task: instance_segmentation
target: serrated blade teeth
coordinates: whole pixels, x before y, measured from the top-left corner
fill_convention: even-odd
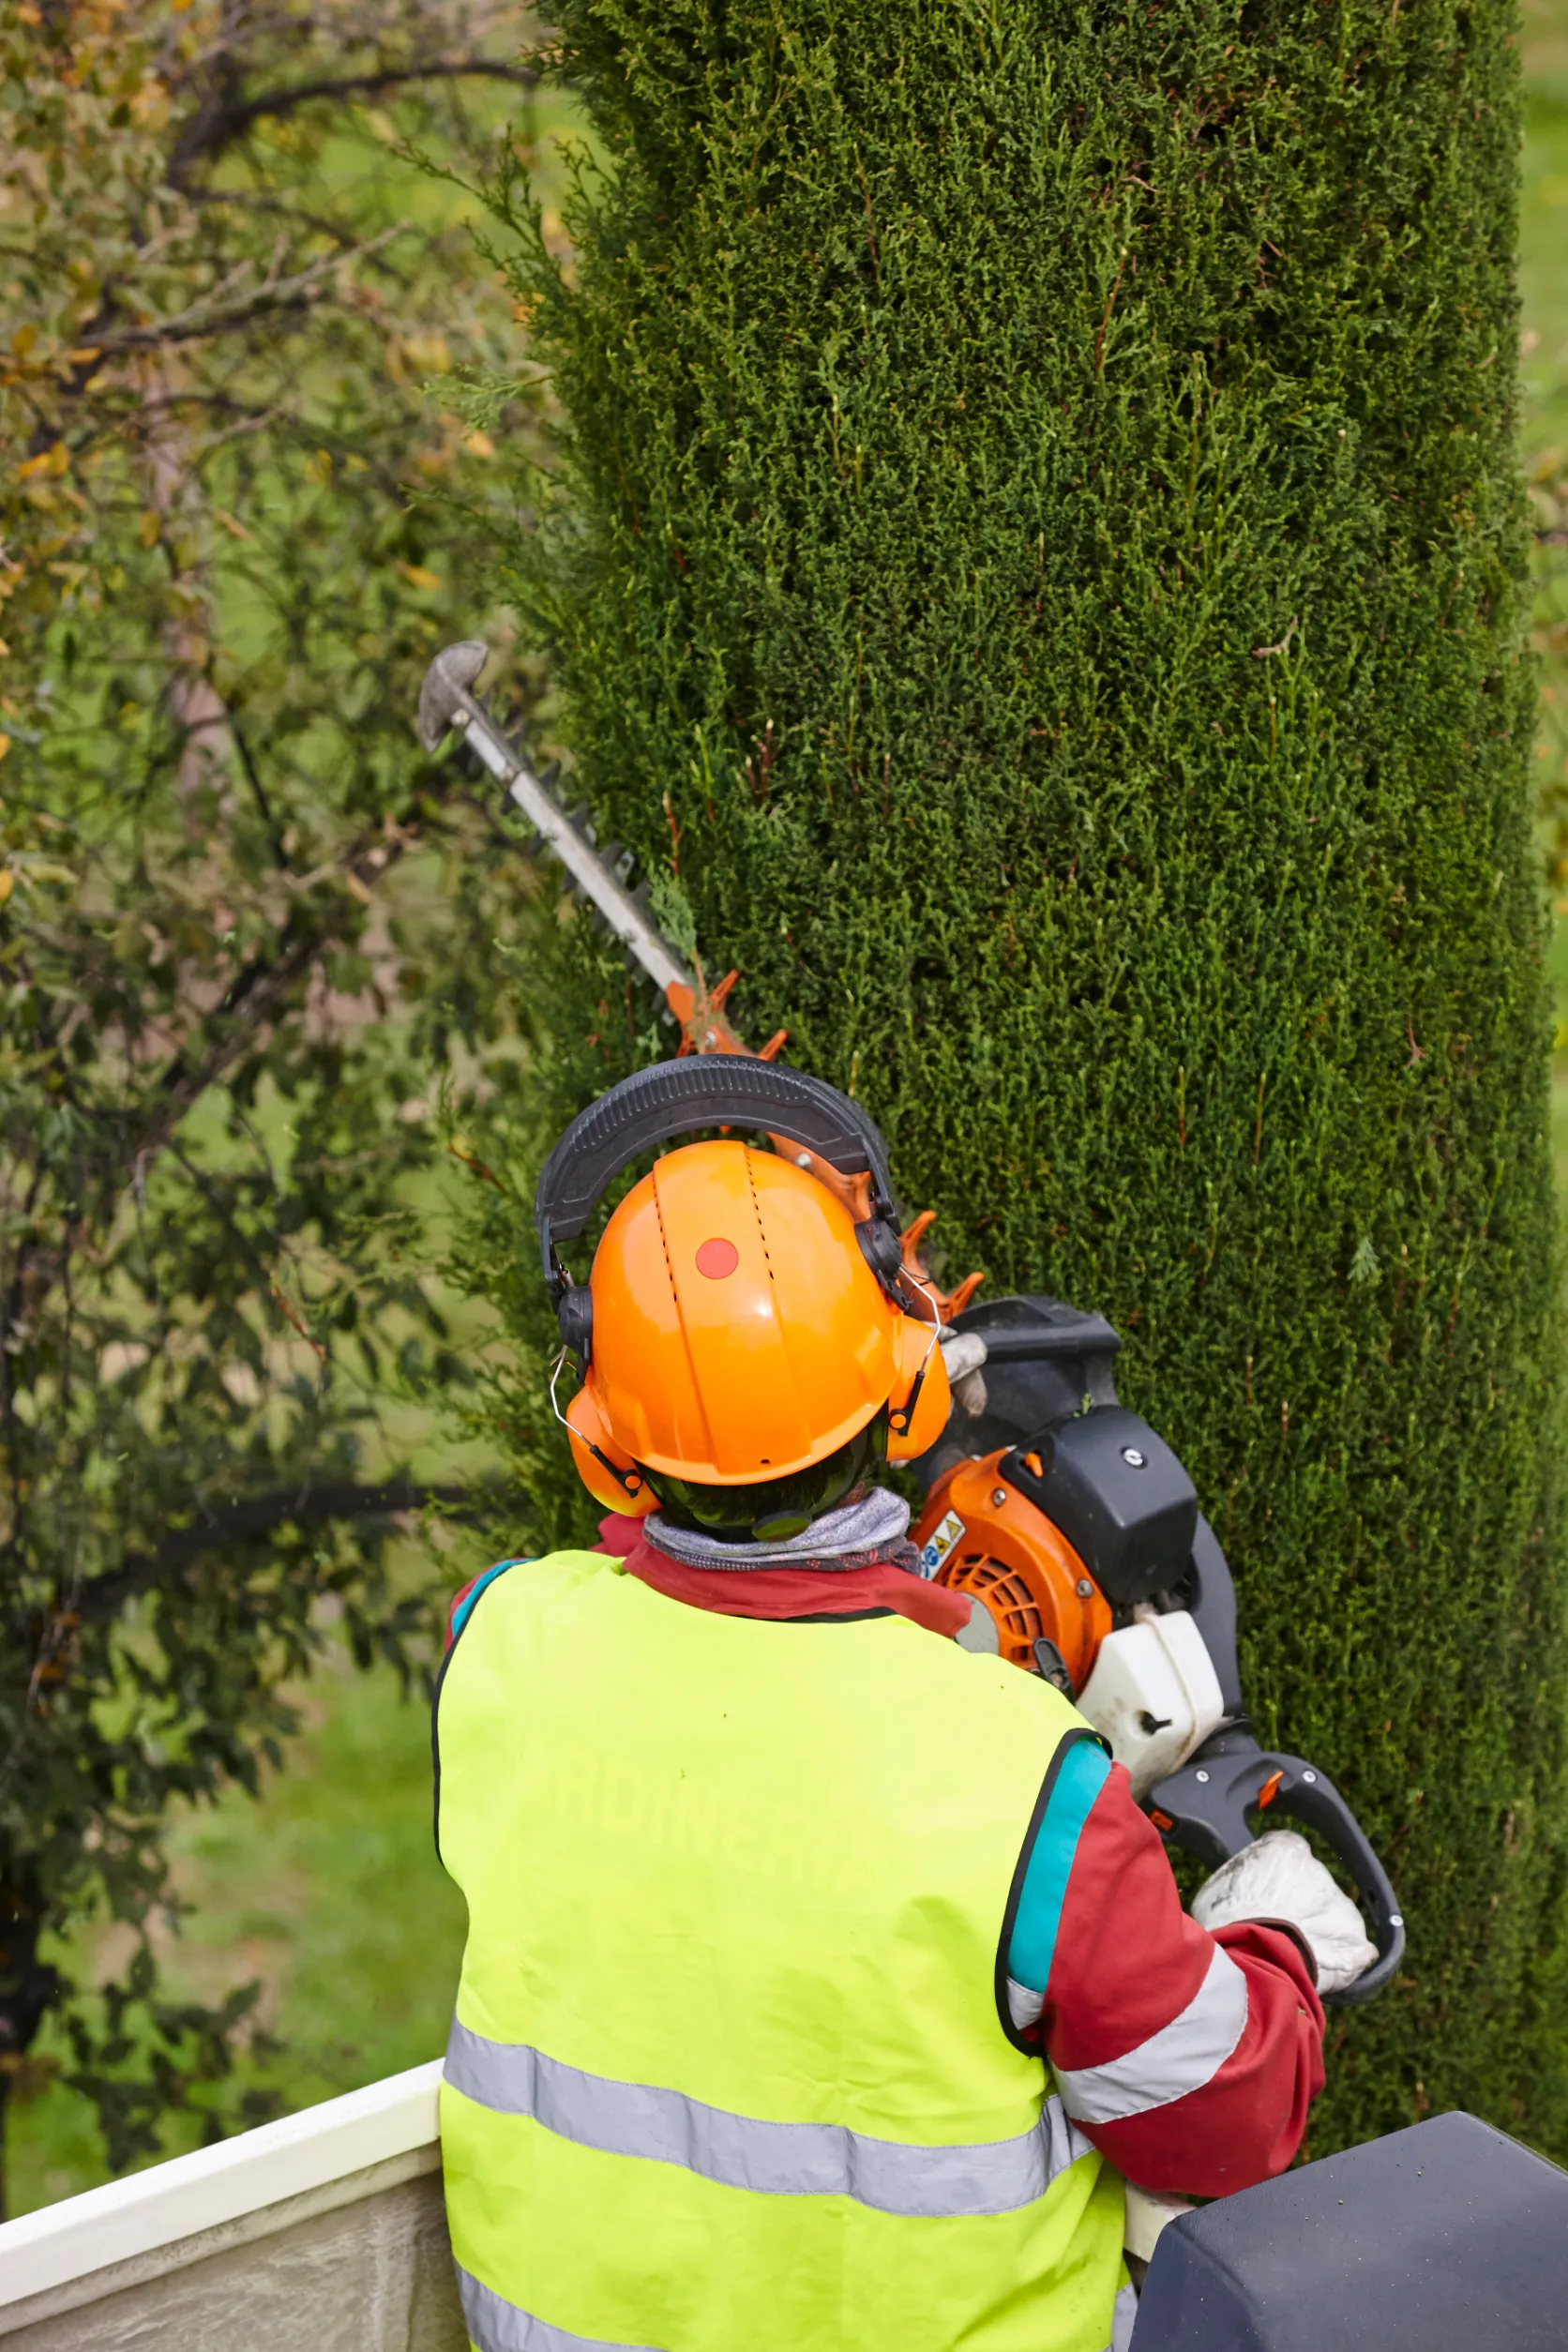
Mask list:
[[[563,890],[587,912],[596,933],[609,932],[626,944],[629,963],[643,972],[659,991],[694,988],[697,981],[647,911],[647,884],[634,892],[627,886],[636,863],[634,854],[613,840],[600,850],[589,803],[584,799],[568,812],[552,788],[560,764],[553,761],[539,775],[523,764],[508,785],[508,799],[531,820],[535,832],[529,853],[547,848],[560,867]]]

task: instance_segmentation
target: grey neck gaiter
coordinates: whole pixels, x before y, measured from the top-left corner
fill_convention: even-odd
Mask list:
[[[887,1555],[907,1534],[911,1515],[909,1503],[889,1489],[872,1488],[857,1500],[852,1500],[821,1516],[798,1535],[780,1543],[725,1543],[708,1535],[673,1525],[658,1512],[642,1520],[641,1530],[647,1541],[665,1556],[685,1565],[708,1569],[746,1569],[811,1563],[826,1568],[863,1565],[868,1556]]]

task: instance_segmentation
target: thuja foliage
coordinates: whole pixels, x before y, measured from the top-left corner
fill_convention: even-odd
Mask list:
[[[1410,1923],[1408,1971],[1380,2005],[1335,2023],[1315,2150],[1455,2103],[1568,2148],[1539,1975],[1561,1907],[1561,1558],[1550,1489],[1557,1416],[1539,877],[1527,805],[1522,505],[1513,465],[1515,95],[1509,10],[1446,0],[1162,0],[1137,9],[943,0],[563,0],[565,66],[589,94],[608,165],[580,178],[569,269],[539,258],[523,281],[571,423],[558,520],[516,552],[518,603],[562,665],[576,750],[601,824],[679,876],[709,957],[744,974],[737,1005],[755,1038],[787,1023],[795,1060],[856,1091],[889,1129],[905,1199],[936,1206],[951,1257],[1108,1312],[1125,1334],[1124,1389],[1181,1449],[1238,1571],[1249,1694],[1261,1730],[1333,1769],[1387,1856]],[[558,1069],[587,1092],[646,1050],[601,971],[557,982]],[[520,1223],[497,1193],[487,1280]],[[535,1315],[520,1239],[514,1314]]]

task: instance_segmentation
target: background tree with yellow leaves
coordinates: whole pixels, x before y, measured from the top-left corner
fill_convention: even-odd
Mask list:
[[[358,1655],[415,1661],[428,1607],[386,1574],[385,1536],[427,1499],[381,1412],[390,1384],[432,1357],[460,1378],[431,1287],[401,1271],[396,1245],[430,1153],[435,1093],[515,1046],[505,944],[528,919],[530,872],[461,776],[417,756],[412,705],[429,654],[484,613],[484,554],[511,496],[496,445],[532,446],[529,396],[486,391],[492,356],[517,335],[511,300],[443,187],[410,163],[418,150],[460,171],[529,166],[530,24],[499,0],[292,7],[287,0],[3,0],[0,13],[0,2111],[52,2010],[68,2025],[68,2076],[97,2098],[115,2164],[153,2148],[159,2115],[193,2103],[219,2128],[248,1990],[207,2007],[161,1999],[147,1930],[170,1898],[159,1834],[171,1800],[253,1779],[291,1721],[278,1686],[310,1662],[321,1596],[338,1595]],[[129,1966],[90,2000],[61,1971],[57,1931],[93,1908],[130,1923]]]

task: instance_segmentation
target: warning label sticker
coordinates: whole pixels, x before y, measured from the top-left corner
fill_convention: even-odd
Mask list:
[[[921,1546],[918,1555],[920,1574],[927,1580],[933,1579],[953,1549],[966,1533],[964,1523],[956,1513],[949,1511]]]

